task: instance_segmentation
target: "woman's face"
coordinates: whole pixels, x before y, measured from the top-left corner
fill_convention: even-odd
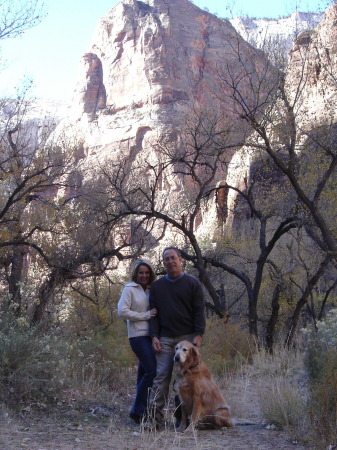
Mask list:
[[[150,270],[148,266],[144,265],[140,265],[138,268],[138,269],[136,277],[136,282],[142,286],[142,287],[146,287],[149,283],[150,277]]]

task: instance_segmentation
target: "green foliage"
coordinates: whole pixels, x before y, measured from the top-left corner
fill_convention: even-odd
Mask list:
[[[316,437],[321,443],[328,444],[337,440],[337,434],[336,426],[337,420],[337,351],[336,347],[337,339],[337,310],[333,308],[324,320],[317,322],[317,332],[312,329],[308,329],[302,330],[306,337],[307,343],[307,350],[305,362],[309,377],[311,392],[311,410]]]
[[[28,328],[26,321],[13,319],[9,313],[0,315],[1,326],[0,339],[0,399],[6,403],[14,406],[20,402],[33,399],[37,401],[45,400],[52,397],[60,386],[60,381],[56,374],[56,369],[59,361],[55,358],[55,350],[53,341],[51,336],[40,336],[35,328]]]
[[[12,407],[19,408],[24,404],[53,403],[61,395],[63,390],[78,389],[85,391],[89,395],[94,392],[102,391],[109,392],[123,388],[130,378],[124,375],[135,367],[135,358],[129,346],[124,322],[118,319],[110,326],[94,328],[91,323],[89,330],[83,330],[81,334],[76,334],[63,323],[63,327],[54,327],[44,331],[29,326],[23,318],[16,318],[10,312],[0,314],[0,401]]]
[[[127,330],[125,322],[114,315],[117,300],[120,295],[120,287],[114,286],[106,286],[102,280],[98,279],[84,286],[86,294],[92,301],[79,295],[72,293],[72,303],[67,316],[62,325],[62,333],[68,337],[67,374],[72,384],[80,385],[90,380],[100,384],[104,384],[110,389],[114,389],[119,382],[119,374],[133,366],[136,358],[130,348],[127,336]]]
[[[201,350],[203,358],[213,374],[222,375],[226,370],[235,368],[250,361],[252,356],[256,349],[255,343],[253,339],[249,334],[247,329],[235,324],[227,323],[220,319],[215,318],[213,319],[208,319],[207,322],[205,338]]]
[[[324,353],[324,364],[322,361],[319,365],[319,371],[321,374],[321,378],[316,380],[312,385],[311,413],[313,418],[314,427],[317,436],[320,441],[328,444],[337,440],[337,432],[336,428],[337,418],[337,351],[331,349]]]
[[[120,375],[135,364],[135,358],[130,348],[126,334],[124,330],[125,324],[120,320],[115,321],[113,327],[96,334],[84,335],[75,339],[68,345],[67,364],[65,368],[67,373],[67,377],[72,384],[79,385],[85,383],[89,380],[95,380],[95,383],[100,385],[104,384],[107,388],[112,389],[118,388],[118,384],[120,380]]]
[[[317,332],[312,328],[307,328],[302,330],[307,343],[307,350],[305,362],[311,381],[315,383],[320,381],[324,375],[325,370],[328,363],[328,357],[333,358],[336,351],[337,339],[337,309],[334,309],[329,312],[324,320],[317,322]]]

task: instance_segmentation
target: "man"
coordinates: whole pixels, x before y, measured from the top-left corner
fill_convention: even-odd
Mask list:
[[[155,308],[158,312],[156,317],[150,319],[150,334],[152,338],[152,345],[157,355],[157,373],[153,383],[150,401],[152,417],[158,423],[162,422],[164,417],[163,410],[168,399],[169,389],[173,369],[175,348],[176,344],[182,340],[189,340],[200,348],[205,328],[205,304],[202,286],[196,278],[184,273],[182,269],[182,257],[177,247],[166,247],[163,252],[163,261],[167,274],[152,285],[150,292],[150,309]]]

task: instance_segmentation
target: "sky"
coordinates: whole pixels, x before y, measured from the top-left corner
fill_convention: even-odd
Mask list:
[[[21,87],[25,79],[32,80],[33,86],[30,91],[32,96],[49,100],[69,103],[75,88],[81,56],[89,50],[92,37],[99,20],[103,16],[119,2],[118,0],[44,0],[45,10],[47,15],[40,24],[29,30],[21,37],[10,39],[1,39],[0,44],[0,53],[1,61],[6,63],[4,67],[0,67],[0,96],[7,95],[13,95],[15,88]],[[297,10],[303,12],[323,12],[329,0],[254,0],[193,0],[194,4],[201,8],[207,7],[208,11],[223,18],[229,18],[241,15],[259,18],[265,17],[276,18],[287,16]],[[9,2],[13,0],[4,0]]]

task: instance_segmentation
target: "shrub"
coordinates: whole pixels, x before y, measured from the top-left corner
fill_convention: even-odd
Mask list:
[[[310,418],[307,400],[308,396],[307,386],[305,372],[303,365],[303,352],[295,349],[289,349],[283,345],[276,344],[272,355],[265,348],[260,348],[253,357],[254,376],[258,381],[259,387],[258,392],[261,411],[268,423],[279,428],[287,428],[289,433],[295,441],[303,441],[304,437],[307,437],[310,426]]]
[[[250,361],[252,356],[256,349],[255,343],[253,339],[249,334],[247,330],[238,325],[223,322],[223,320],[215,318],[207,320],[206,330],[204,342],[201,350],[204,359],[213,374],[223,375],[226,370],[234,368]]]
[[[59,379],[56,375],[57,358],[53,348],[51,337],[38,335],[37,329],[28,327],[24,320],[20,319],[15,319],[9,314],[2,314],[0,317],[1,324],[0,341],[0,397],[3,402],[10,405],[18,405],[25,400],[32,399],[39,401],[52,397],[60,384]]]
[[[13,314],[0,312],[0,401],[11,407],[20,408],[24,405],[28,405],[56,402],[60,395],[62,390],[75,389],[86,392],[86,398],[91,396],[97,398],[98,392],[103,393],[105,398],[113,391],[122,390],[134,377],[125,376],[135,367],[135,358],[130,348],[127,337],[125,324],[119,319],[114,322],[113,326],[98,331],[91,330],[80,336],[75,335],[56,327],[50,328],[43,333],[39,328],[30,327],[23,318],[16,318]]]
[[[327,316],[326,319],[318,322],[316,331],[312,328],[308,328],[302,331],[306,337],[307,345],[305,363],[309,377],[311,396],[311,411],[315,434],[315,438],[324,446],[328,445],[337,440],[337,432],[336,428],[337,418],[337,350],[336,346],[337,342],[337,310],[333,309]]]
[[[305,417],[306,403],[297,385],[288,379],[272,378],[270,381],[270,385],[267,396],[265,389],[261,389],[259,397],[262,411],[264,416],[268,422],[280,428],[291,427],[294,429],[298,429],[302,428]]]
[[[124,332],[125,324],[117,318],[112,327],[96,334],[92,333],[78,337],[67,344],[67,365],[65,369],[71,384],[80,385],[84,383],[89,383],[102,386],[103,384],[111,390],[116,389],[122,384],[125,377],[125,372],[135,365],[135,357],[130,348],[126,333]]]
[[[134,382],[135,376],[128,376],[130,370],[134,370],[136,359],[130,347],[127,335],[127,327],[125,321],[116,316],[116,303],[120,295],[121,289],[120,285],[108,286],[103,281],[96,280],[94,285],[90,283],[85,287],[96,302],[89,302],[81,296],[72,295],[70,305],[61,326],[61,331],[66,343],[66,355],[64,369],[69,386],[85,390],[86,394],[95,396],[105,390],[107,395],[111,395],[111,391],[123,391],[130,379]]]

